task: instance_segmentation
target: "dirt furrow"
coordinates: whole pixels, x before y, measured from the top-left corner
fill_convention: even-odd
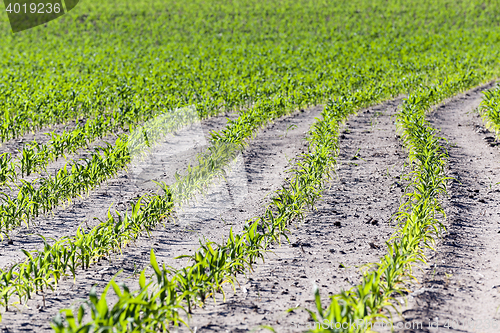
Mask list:
[[[447,231],[436,247],[437,252],[431,254],[429,264],[420,277],[421,282],[409,296],[409,306],[404,312],[408,332],[498,332],[500,328],[498,309],[500,305],[500,255],[500,184],[500,152],[492,134],[484,128],[479,114],[475,111],[482,99],[481,91],[493,87],[490,83],[454,98],[437,108],[428,118],[433,126],[441,130],[440,134],[450,142],[446,146],[449,153],[449,175],[455,178],[450,182],[449,191],[450,196],[445,203]],[[403,326],[403,322],[397,324]]]
[[[317,284],[325,301],[328,295],[347,289],[358,282],[361,276],[359,266],[376,261],[385,254],[385,242],[394,231],[393,214],[398,211],[403,188],[405,184],[401,183],[400,176],[405,170],[406,155],[396,137],[395,128],[392,118],[401,100],[395,100],[368,109],[350,120],[340,138],[340,164],[337,171],[338,179],[334,179],[316,210],[308,215],[303,224],[292,227],[291,243],[274,248],[264,263],[257,266],[256,272],[241,280],[236,294],[229,292],[226,302],[207,303],[206,308],[197,310],[190,323],[197,332],[247,332],[261,325],[273,326],[277,332],[304,332],[309,325],[307,312],[299,309],[286,314],[287,309],[298,306],[314,309],[312,287]]]

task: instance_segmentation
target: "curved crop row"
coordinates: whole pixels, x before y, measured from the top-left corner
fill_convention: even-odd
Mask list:
[[[123,110],[97,115],[95,118],[89,119],[82,124],[78,123],[72,131],[63,131],[60,135],[54,131],[47,133],[51,138],[47,143],[42,144],[34,140],[30,142],[19,151],[19,157],[15,158],[9,153],[0,154],[0,186],[8,183],[17,181],[21,177],[28,176],[33,173],[43,170],[52,162],[60,158],[70,154],[75,153],[78,149],[87,147],[95,140],[104,138],[107,135],[114,133],[118,130],[125,131],[133,130],[140,123],[148,119],[146,114],[140,114],[133,110]],[[164,119],[166,115],[174,123],[187,124],[197,119],[184,119],[187,118],[193,118],[189,112],[184,112],[185,108],[179,108],[163,113],[152,115],[156,117],[160,116]]]
[[[401,206],[397,218],[400,226],[387,243],[387,254],[370,269],[364,272],[361,283],[351,289],[332,296],[330,304],[324,310],[318,288],[315,292],[316,311],[308,310],[316,325],[307,332],[364,332],[371,329],[377,320],[388,320],[389,308],[398,311],[399,304],[395,297],[404,295],[407,291],[406,284],[414,278],[412,274],[413,266],[418,263],[426,263],[425,248],[431,249],[436,239],[445,228],[437,217],[445,215],[440,202],[441,198],[445,195],[448,178],[445,174],[447,155],[440,143],[441,139],[425,119],[425,113],[431,106],[480,82],[480,77],[471,72],[467,72],[455,79],[448,79],[441,83],[433,86],[419,88],[405,100],[398,115],[398,123],[404,145],[409,151],[409,160],[413,168],[410,178],[409,191],[404,195],[405,201]]]
[[[88,323],[81,322],[87,307],[83,306],[74,311],[67,309],[61,311],[64,316],[55,318],[53,326],[56,332],[96,332],[106,327],[113,330],[134,332],[154,330],[167,331],[170,325],[186,324],[178,312],[182,309],[190,314],[194,305],[202,305],[207,298],[223,291],[222,285],[229,283],[234,287],[236,276],[250,270],[257,261],[261,259],[272,243],[281,242],[282,237],[287,237],[288,225],[298,219],[302,219],[308,209],[312,208],[324,189],[325,181],[330,178],[336,164],[338,128],[347,116],[359,108],[378,101],[388,91],[376,88],[355,93],[350,97],[344,97],[329,102],[318,120],[313,125],[308,136],[309,145],[308,152],[301,155],[301,160],[292,171],[292,176],[287,186],[277,191],[265,213],[260,217],[247,221],[243,232],[239,234],[230,233],[227,241],[221,243],[205,242],[196,253],[188,257],[192,262],[189,266],[179,269],[158,266],[153,252],[151,252],[151,265],[155,273],[155,279],[147,281],[143,270],[139,282],[141,290],[132,293],[124,284],[120,286],[112,280],[105,289],[100,297],[93,288],[87,303],[92,319]],[[112,286],[119,299],[110,309],[106,304],[106,294]]]

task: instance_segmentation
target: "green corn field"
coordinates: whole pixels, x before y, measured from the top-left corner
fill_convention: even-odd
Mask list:
[[[2,332],[351,332],[498,331],[497,267],[500,185],[500,89],[495,83],[500,71],[500,1],[297,0],[91,1],[65,7],[71,10],[51,21],[20,32],[9,25],[8,9],[0,19],[0,272],[0,328]]]

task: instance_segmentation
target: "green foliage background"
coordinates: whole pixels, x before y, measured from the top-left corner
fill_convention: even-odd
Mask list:
[[[27,130],[21,124],[29,121],[30,128],[82,116],[92,116],[109,109],[137,107],[140,116],[163,109],[195,104],[201,115],[214,114],[222,109],[244,106],[259,100],[292,94],[296,91],[324,86],[324,100],[338,89],[327,89],[350,82],[359,87],[368,79],[387,81],[408,76],[408,90],[441,74],[450,74],[470,69],[496,71],[499,36],[498,29],[499,11],[498,1],[298,1],[212,1],[111,1],[103,2],[84,1],[66,15],[41,27],[15,34],[11,34],[5,14],[1,24],[0,67],[0,110],[4,115],[0,121],[4,130],[0,136],[5,140]]]

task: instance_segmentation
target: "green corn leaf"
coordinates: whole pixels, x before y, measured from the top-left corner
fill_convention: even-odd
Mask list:
[[[146,283],[145,270],[142,270],[140,276],[139,280],[139,284],[142,290],[143,289],[144,289],[146,285]]]
[[[150,254],[150,263],[156,273],[156,274],[161,275],[161,272],[157,262],[155,254],[153,249],[151,249]]]

